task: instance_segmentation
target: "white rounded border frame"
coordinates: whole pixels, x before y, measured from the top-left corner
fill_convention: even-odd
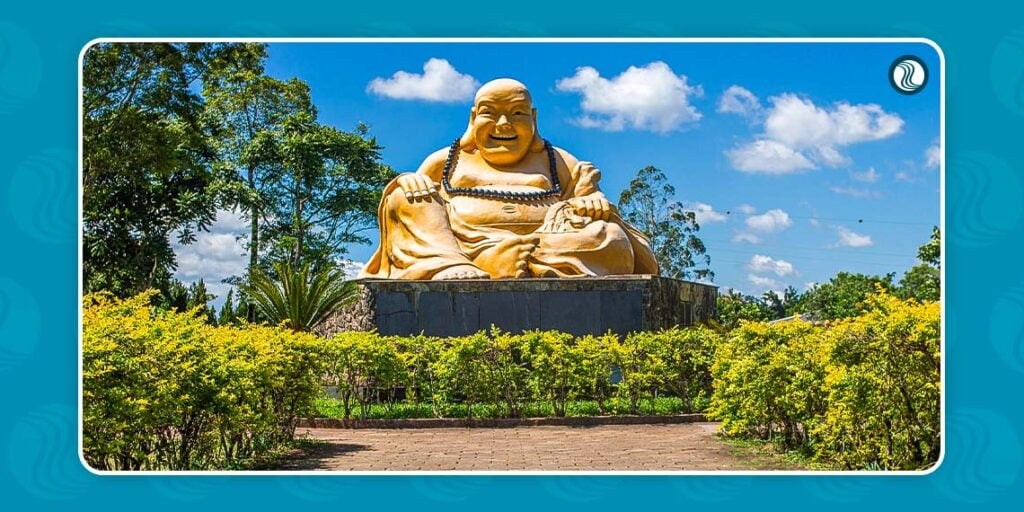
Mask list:
[[[176,38],[172,37],[103,37],[90,40],[81,49],[78,60],[77,120],[78,150],[78,250],[77,298],[78,324],[77,455],[82,466],[91,473],[102,476],[324,476],[336,477],[344,475],[411,476],[421,475],[442,476],[708,476],[923,476],[931,474],[941,466],[946,457],[946,264],[945,197],[946,175],[946,57],[940,46],[931,39],[918,37],[820,38],[755,37],[729,38],[704,37],[698,38],[649,37],[635,38],[626,37],[600,38],[517,37],[513,38],[490,37],[457,38],[435,37],[284,38],[272,37],[247,38],[201,37]],[[83,323],[82,224],[84,200],[83,174],[83,67],[85,54],[90,47],[103,43],[194,43],[254,42],[269,43],[346,43],[350,44],[423,43],[616,43],[625,44],[668,43],[853,43],[861,44],[886,43],[924,44],[932,48],[939,58],[940,158],[940,363],[940,453],[938,461],[926,470],[817,471],[811,470],[611,470],[607,471],[587,470],[570,471],[564,470],[436,470],[351,470],[291,470],[137,471],[118,471],[98,470],[90,466],[84,458],[83,421],[83,373],[82,362]]]

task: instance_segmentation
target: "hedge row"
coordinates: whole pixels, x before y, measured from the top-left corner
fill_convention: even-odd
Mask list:
[[[506,417],[521,417],[527,404],[539,402],[549,403],[555,415],[565,416],[567,403],[581,399],[595,400],[602,415],[610,412],[610,399],[626,405],[627,412],[637,415],[641,400],[650,400],[666,392],[682,398],[687,411],[703,410],[710,397],[710,357],[718,336],[709,329],[697,328],[633,334],[620,341],[616,335],[573,337],[564,333],[538,331],[515,335],[495,330],[457,338],[406,337],[396,338],[357,332],[340,333],[324,343],[325,384],[336,387],[346,418],[357,412],[363,418],[371,404],[394,405],[400,398],[407,402],[431,404],[435,416],[441,417],[455,404],[465,405],[468,417],[473,417],[475,407],[484,406]],[[405,397],[396,397],[395,390],[403,390]]]
[[[510,417],[522,416],[528,404],[542,403],[561,416],[573,400],[593,400],[602,415],[622,409],[636,415],[642,402],[666,395],[680,397],[688,411],[704,410],[721,421],[726,435],[763,437],[851,468],[918,469],[936,462],[939,450],[940,353],[939,304],[902,301],[882,293],[871,298],[868,314],[821,328],[802,322],[746,323],[724,337],[701,327],[632,334],[620,340],[616,335],[574,337],[556,332],[530,332],[514,335],[494,330],[460,338],[388,337],[359,332],[343,333],[327,339],[266,326],[212,327],[194,314],[158,311],[148,305],[151,293],[120,301],[102,293],[85,297],[83,352],[84,449],[87,462],[99,469],[196,469],[232,466],[290,441],[298,418],[312,415],[325,385],[337,388],[345,417],[364,416],[371,405],[393,407],[399,403],[428,404],[438,417],[458,406],[472,417],[476,407]]]
[[[104,470],[202,469],[230,467],[291,440],[298,418],[308,415],[322,389],[320,383],[320,341],[314,336],[271,327],[212,327],[194,314],[158,311],[148,305],[154,291],[122,301],[101,293],[84,297],[83,332],[83,439],[85,460],[93,467]]]
[[[83,431],[85,459],[94,467],[107,470],[192,469],[232,467],[290,441],[299,418],[312,416],[324,386],[335,386],[342,399],[345,418],[358,411],[363,417],[371,403],[390,407],[400,402],[427,403],[439,417],[457,405],[471,417],[481,405],[505,417],[523,416],[527,404],[541,402],[550,405],[556,415],[565,415],[567,404],[578,399],[595,400],[602,415],[621,409],[637,414],[642,400],[651,400],[666,392],[682,398],[687,411],[703,410],[710,397],[710,356],[719,336],[704,328],[635,334],[621,341],[615,335],[577,337],[555,332],[530,332],[518,336],[494,330],[460,338],[384,337],[374,333],[348,332],[326,339],[281,328],[251,325],[213,327],[194,312],[161,311],[149,305],[152,292],[121,301],[103,293],[84,297],[83,344]]]
[[[712,367],[714,393],[708,415],[721,420],[725,434],[777,440],[788,448],[806,449],[821,460],[827,460],[850,468],[921,469],[937,462],[940,448],[940,316],[938,302],[901,301],[882,292],[868,299],[869,313],[822,328],[803,322],[767,323],[745,323],[719,344]]]

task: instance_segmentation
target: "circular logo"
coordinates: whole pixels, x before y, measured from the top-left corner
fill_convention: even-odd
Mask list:
[[[895,90],[901,94],[910,95],[915,94],[923,90],[928,80],[928,69],[924,62],[918,57],[911,55],[905,55],[894,60],[889,69],[889,79],[890,83]]]

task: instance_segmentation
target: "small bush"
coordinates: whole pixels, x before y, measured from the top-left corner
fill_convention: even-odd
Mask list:
[[[823,328],[799,321],[777,323],[745,322],[724,337],[702,326],[632,334],[622,339],[612,335],[575,337],[562,333],[536,331],[515,335],[495,330],[457,338],[384,337],[372,332],[345,332],[326,340],[280,327],[248,325],[212,327],[200,318],[200,309],[185,314],[149,307],[152,291],[123,301],[101,293],[85,297],[83,345],[84,444],[86,461],[100,469],[197,469],[235,466],[291,441],[298,419],[317,410],[331,416],[371,418],[568,416],[592,414],[672,414],[705,410],[721,423],[725,435],[770,439],[789,449],[799,449],[822,460],[852,468],[915,469],[935,463],[939,449],[939,305],[894,298],[881,290],[865,304],[867,313]],[[323,397],[324,385],[337,387],[338,400]]]
[[[811,429],[817,440],[815,448],[818,455],[851,467],[863,467],[873,463],[888,469],[912,469],[924,467],[938,460],[940,446],[940,310],[937,302],[919,303],[913,300],[902,301],[881,293],[870,300],[872,310],[865,315],[839,324],[829,335],[829,363],[824,381],[829,406],[825,416]]]
[[[868,300],[866,314],[822,328],[800,321],[777,323],[745,323],[719,343],[712,367],[714,393],[708,415],[722,421],[723,431],[728,435],[773,439],[789,449],[799,448],[820,459],[853,468],[918,469],[936,462],[939,451],[940,369],[939,304],[896,299],[881,290]]]
[[[229,466],[259,455],[291,440],[298,418],[312,412],[315,398],[320,392],[321,359],[317,337],[272,327],[212,327],[199,317],[201,309],[185,313],[156,310],[148,304],[155,291],[120,301],[107,294],[94,294],[84,297],[83,330],[83,423],[84,457],[93,467],[106,470],[201,469]]]

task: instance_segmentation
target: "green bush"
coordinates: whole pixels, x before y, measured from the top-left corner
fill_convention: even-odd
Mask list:
[[[820,328],[801,321],[777,323],[745,323],[719,343],[712,367],[713,391],[709,416],[721,420],[724,434],[772,439],[790,449],[799,448],[820,459],[852,468],[919,469],[936,462],[939,450],[940,324],[938,303],[899,300],[881,290],[866,303],[867,313]]]
[[[710,398],[712,381],[710,371],[715,348],[719,344],[720,336],[711,329],[699,326],[682,329],[678,328],[655,332],[643,332],[631,334],[627,339],[627,345],[632,343],[643,347],[650,361],[647,366],[653,374],[653,381],[657,387],[666,390],[683,400],[688,411],[705,410]]]
[[[763,323],[745,323],[730,334],[717,350],[712,368],[715,381],[710,413],[714,417],[721,419],[723,431],[730,435],[754,436],[766,439],[780,439],[788,447],[800,446],[805,439],[803,427],[814,420],[824,410],[814,405],[823,405],[821,358],[815,352],[815,342],[819,339],[818,330],[808,323],[797,321],[773,324]]]
[[[870,300],[872,310],[864,316],[837,325],[829,335],[830,361],[824,382],[829,404],[828,411],[811,432],[817,437],[816,453],[850,467],[863,467],[874,464],[891,469],[915,469],[937,462],[940,448],[940,310],[937,302],[919,303],[913,300],[902,301],[887,295],[878,295]]]
[[[361,417],[365,418],[369,404],[380,402],[390,405],[395,403],[395,389],[406,384],[409,378],[406,360],[399,352],[396,344],[391,339],[383,338],[371,332],[342,332],[323,342],[324,384],[335,386],[343,404],[346,418],[350,417],[353,405],[358,404]],[[382,398],[381,391],[385,394]]]
[[[473,406],[480,403],[493,403],[497,395],[493,390],[487,358],[491,349],[491,340],[484,331],[470,336],[448,339],[446,345],[440,351],[438,360],[433,364],[433,373],[438,381],[439,399],[445,403],[465,402],[467,409],[467,417],[473,418]]]
[[[615,387],[612,382],[612,375],[619,347],[619,340],[617,336],[610,334],[597,337],[588,335],[578,339],[572,347],[576,355],[577,364],[575,385],[580,396],[588,397],[594,400],[600,414],[608,414],[608,402],[615,393]]]
[[[321,361],[319,341],[313,336],[273,327],[212,327],[198,316],[204,314],[199,308],[187,313],[157,310],[149,305],[154,290],[121,301],[107,294],[94,294],[84,297],[83,328],[83,433],[84,457],[94,468],[106,470],[203,469],[229,466],[262,454],[291,440],[299,417],[310,414],[320,390]]]
[[[324,342],[324,384],[337,387],[338,403],[329,408],[348,419],[358,404],[361,417],[380,416],[401,417],[407,413],[396,411],[396,388],[404,389],[404,404],[430,404],[433,416],[441,417],[459,414],[474,418],[478,410],[486,416],[519,417],[532,414],[540,402],[556,416],[567,416],[569,404],[592,400],[599,414],[616,413],[638,414],[658,409],[652,405],[641,407],[642,400],[654,400],[660,391],[676,394],[684,405],[672,411],[694,412],[706,404],[710,391],[709,361],[717,335],[705,328],[634,334],[621,343],[616,335],[574,337],[554,331],[533,331],[515,335],[495,329],[457,338],[405,337],[383,337],[371,332],[343,332]],[[622,376],[621,382],[612,382],[617,368]],[[383,413],[370,413],[370,407],[382,406]]]
[[[344,332],[327,340],[283,328],[251,325],[212,327],[201,319],[199,308],[185,314],[149,307],[151,292],[121,301],[103,293],[85,297],[83,345],[84,444],[86,461],[100,469],[195,469],[236,466],[291,441],[298,419],[318,411],[348,419],[357,411],[360,418],[569,416],[591,414],[670,414],[707,410],[711,418],[720,419],[725,435],[768,438],[789,449],[799,449],[821,460],[854,468],[908,469],[926,467],[939,457],[939,304],[900,300],[880,291],[866,302],[863,315],[818,328],[802,321],[775,323],[745,322],[725,336],[701,326],[631,334],[622,339],[614,335],[574,337],[563,333],[534,331],[516,335],[494,330],[457,338],[385,337],[372,332]],[[337,401],[323,396],[324,385],[337,387]]]
[[[550,404],[556,416],[565,416],[567,402],[578,396],[582,392],[578,369],[581,361],[580,352],[573,349],[573,339],[571,335],[555,332],[532,331],[516,338],[512,343],[520,345],[524,361],[529,365],[528,378],[535,400],[546,401]]]

